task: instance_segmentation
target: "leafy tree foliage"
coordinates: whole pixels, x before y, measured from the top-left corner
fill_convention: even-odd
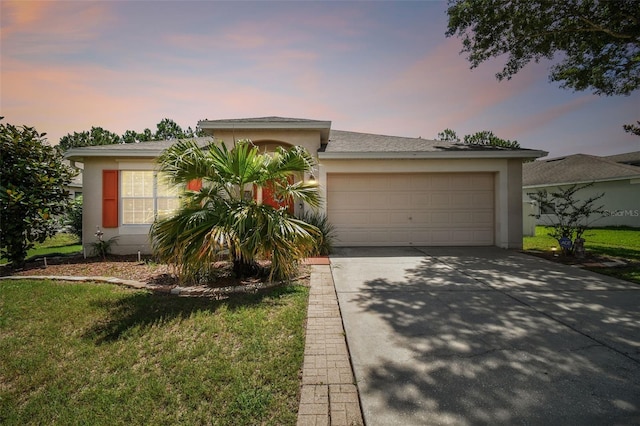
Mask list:
[[[38,133],[33,127],[22,126],[0,123],[0,136],[2,165],[0,172],[0,254],[10,260],[15,267],[23,264],[27,254],[27,250],[33,247],[34,242],[41,242],[55,233],[57,223],[54,218],[65,213],[69,200],[69,194],[64,187],[70,183],[77,172],[63,163],[62,154],[58,148],[47,145],[43,134]]]
[[[88,146],[105,145],[124,143],[135,143],[156,140],[181,139],[190,138],[204,135],[203,131],[199,129],[194,130],[190,127],[184,130],[174,121],[165,117],[156,126],[156,132],[152,132],[149,128],[145,128],[143,132],[139,133],[133,130],[126,130],[122,136],[99,127],[92,127],[90,131],[76,132],[66,135],[60,139],[60,148],[66,151],[71,148]]]
[[[457,143],[460,142],[460,138],[458,137],[456,132],[453,130],[448,128],[443,131],[439,133],[438,132],[437,140],[444,141],[448,141]]]
[[[565,247],[561,245],[564,255],[574,255],[576,246],[576,240],[582,239],[582,235],[592,222],[590,220],[594,215],[600,217],[604,214],[603,205],[597,206],[596,201],[603,197],[604,193],[599,194],[585,199],[577,196],[580,191],[593,185],[593,184],[573,185],[553,191],[541,190],[527,195],[538,204],[540,211],[553,213],[544,215],[547,225],[554,228],[550,235],[560,243],[564,237],[571,242],[571,247]]]
[[[471,135],[466,135],[464,138],[464,143],[467,144],[493,146],[509,148],[520,148],[519,142],[515,141],[504,139],[499,138],[493,134],[493,132],[484,130]]]
[[[87,146],[108,145],[122,143],[122,138],[117,134],[99,127],[92,127],[90,131],[76,132],[72,134],[68,134],[60,139],[59,145],[61,149],[66,151],[71,148]]]
[[[602,1],[598,0],[473,0],[450,0],[447,12],[449,17],[447,36],[457,36],[462,38],[463,52],[467,53],[472,69],[489,59],[508,55],[502,71],[496,74],[497,79],[509,79],[532,61],[537,62],[541,59],[561,59],[551,68],[550,80],[560,82],[562,88],[569,88],[580,91],[590,89],[599,95],[628,95],[640,86],[640,8],[637,0]]]
[[[81,241],[82,239],[82,234],[83,226],[82,228],[83,206],[83,195],[77,197],[72,201],[71,201],[63,222],[66,227],[69,231],[71,233],[78,236]]]
[[[287,150],[280,148],[272,154],[263,154],[248,140],[240,140],[229,150],[225,144],[212,144],[202,149],[192,139],[178,142],[166,150],[159,158],[160,171],[165,172],[173,184],[186,188],[188,183],[199,179],[203,187],[197,191],[186,190],[184,194],[184,206],[172,216],[155,222],[150,231],[153,251],[160,260],[176,267],[183,279],[194,281],[213,272],[212,263],[223,253],[227,253],[233,262],[236,275],[240,277],[260,273],[256,260],[260,258],[271,260],[270,279],[287,279],[295,272],[298,261],[313,251],[319,231],[316,227],[292,216],[284,209],[279,209],[257,202],[255,194],[268,185],[279,199],[303,201],[315,208],[319,203],[317,185],[302,181],[292,183],[291,178],[312,172],[313,159],[303,147],[293,147]]]
[[[510,148],[520,148],[519,142],[500,138],[494,135],[493,132],[484,130],[485,131],[480,131],[470,135],[465,135],[463,139],[465,144],[491,146]],[[459,143],[460,139],[454,130],[448,128],[438,134],[437,140]]]
[[[640,121],[637,121],[637,124],[627,124],[623,125],[624,131],[633,134],[637,136],[640,136]]]

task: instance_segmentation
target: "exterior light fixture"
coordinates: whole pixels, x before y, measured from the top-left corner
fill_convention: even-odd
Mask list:
[[[317,183],[315,176],[312,174],[311,174],[308,181],[309,184],[313,184],[312,185]]]

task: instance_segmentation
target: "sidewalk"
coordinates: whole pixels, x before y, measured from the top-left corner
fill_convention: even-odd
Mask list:
[[[329,265],[312,265],[303,371],[301,396],[297,426],[314,426],[363,425],[360,403],[349,358],[342,321],[331,271]]]

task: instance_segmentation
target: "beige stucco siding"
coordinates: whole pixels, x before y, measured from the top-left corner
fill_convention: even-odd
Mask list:
[[[102,170],[153,170],[156,166],[153,159],[132,159],[98,158],[86,158],[84,165],[83,187],[83,246],[89,256],[92,251],[91,246],[96,240],[95,234],[98,227],[103,231],[105,240],[117,236],[116,242],[112,247],[112,254],[134,254],[139,251],[144,254],[150,253],[150,248],[148,234],[150,225],[122,225],[122,203],[119,199],[119,226],[115,228],[102,228]]]
[[[604,193],[603,197],[594,203],[597,206],[602,206],[607,215],[603,217],[594,216],[589,221],[589,225],[597,227],[602,226],[627,226],[640,227],[640,180],[626,179],[613,181],[597,182],[587,188],[581,190],[576,194],[578,198],[584,200],[598,195]],[[563,186],[533,187],[529,187],[523,188],[523,199],[530,200],[528,193],[534,193],[538,190],[543,188],[550,192],[557,190],[559,188],[566,188],[571,185],[561,185]],[[537,225],[548,225],[554,222],[554,217],[550,215],[541,215],[537,220]]]
[[[320,147],[321,141],[319,132],[315,130],[289,130],[283,129],[275,130],[273,129],[268,131],[256,129],[247,129],[239,130],[216,130],[213,135],[216,140],[222,141],[228,146],[232,146],[235,141],[242,139],[248,139],[254,142],[262,142],[267,141],[280,142],[294,146],[300,146],[306,148],[313,157],[317,159],[317,152]]]

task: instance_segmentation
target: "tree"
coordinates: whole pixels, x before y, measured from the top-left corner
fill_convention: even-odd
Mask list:
[[[464,138],[464,143],[467,144],[475,145],[494,146],[499,147],[512,148],[516,149],[521,147],[517,141],[508,140],[499,138],[493,134],[493,132],[484,130],[471,135],[466,135]]]
[[[544,189],[528,195],[530,199],[538,203],[538,207],[541,212],[545,212],[544,216],[548,226],[554,228],[550,235],[557,240],[565,255],[571,255],[575,253],[576,246],[578,246],[583,234],[593,221],[589,219],[596,214],[599,218],[604,214],[603,205],[596,206],[595,202],[604,196],[604,192],[585,199],[577,198],[576,194],[580,191],[593,185],[591,184],[584,185],[573,185],[550,192]]]
[[[225,144],[213,144],[201,149],[193,140],[184,140],[170,146],[159,158],[159,170],[169,176],[171,183],[184,187],[195,181],[202,183],[200,190],[185,190],[184,204],[173,216],[154,222],[150,232],[153,251],[159,259],[176,267],[184,279],[194,280],[211,270],[213,261],[226,251],[234,264],[234,271],[238,277],[258,273],[257,258],[271,259],[270,279],[286,279],[294,273],[297,263],[312,251],[319,231],[316,227],[292,216],[284,209],[278,209],[259,202],[257,195],[263,187],[269,186],[279,198],[305,202],[314,208],[320,203],[316,185],[301,180],[292,184],[292,177],[310,173],[314,160],[304,148],[294,147],[287,150],[280,148],[272,154],[261,154],[249,140],[240,140],[229,150]]]
[[[156,132],[152,132],[149,128],[145,128],[141,133],[131,130],[125,131],[122,136],[99,127],[92,127],[90,131],[76,132],[63,136],[60,140],[59,146],[65,151],[71,148],[88,146],[105,145],[125,143],[135,143],[156,140],[183,139],[204,136],[204,132],[200,129],[196,128],[195,132],[191,127],[184,130],[174,121],[165,117],[156,126]]]
[[[62,137],[59,144],[60,148],[65,151],[71,148],[88,146],[109,145],[122,143],[122,138],[117,134],[99,127],[92,127],[90,131],[76,132],[72,134],[68,134]]]
[[[10,260],[13,266],[19,267],[23,264],[29,249],[33,247],[34,242],[42,242],[57,231],[55,217],[65,213],[69,200],[69,194],[64,187],[70,183],[77,172],[64,164],[61,152],[58,148],[47,145],[44,133],[40,134],[32,127],[22,126],[0,123],[0,127],[2,167],[0,169],[0,254]]]
[[[511,0],[450,0],[447,12],[449,17],[447,35],[461,37],[463,42],[462,52],[468,53],[471,69],[490,59],[508,55],[503,70],[495,75],[498,80],[509,79],[532,61],[537,62],[541,59],[560,59],[550,70],[550,80],[560,82],[561,87],[580,91],[590,89],[599,95],[628,95],[640,86],[640,10],[637,0],[600,1],[596,0]]]
[[[458,143],[460,142],[460,138],[458,137],[456,132],[454,130],[447,128],[442,132],[438,133],[437,138],[437,140],[444,141],[448,141]]]
[[[121,138],[123,143],[136,143],[140,141],[138,135],[138,133],[133,130],[128,130],[123,133],[122,138]]]
[[[494,135],[493,132],[484,130],[485,131],[480,131],[473,134],[464,136],[463,140],[465,144],[474,145],[493,146],[518,149],[520,146],[518,142],[500,138]],[[437,140],[444,141],[449,141],[459,143],[460,139],[454,130],[448,128],[438,134]]]
[[[633,134],[637,136],[640,136],[640,121],[637,121],[637,125],[635,124],[627,124],[623,125],[625,132]]]

